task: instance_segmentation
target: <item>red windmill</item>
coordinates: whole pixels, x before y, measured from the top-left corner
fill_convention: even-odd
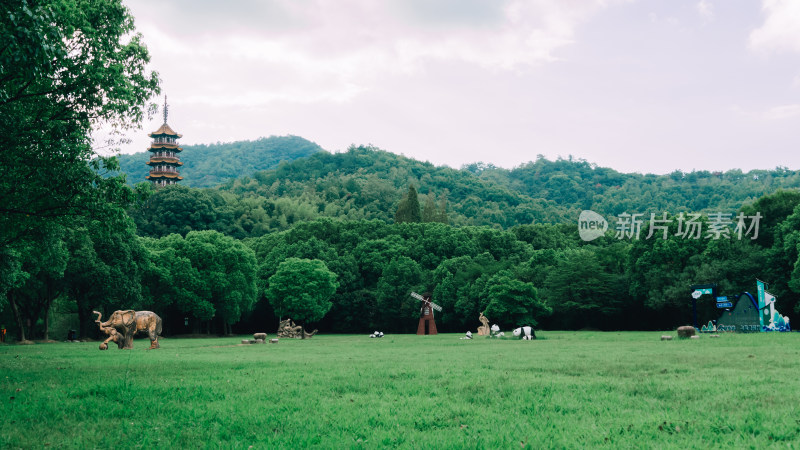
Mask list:
[[[412,291],[411,296],[423,302],[420,312],[420,317],[417,331],[417,335],[434,335],[438,334],[436,327],[433,310],[441,312],[442,308],[438,305],[432,302],[430,293],[425,293],[423,296]]]

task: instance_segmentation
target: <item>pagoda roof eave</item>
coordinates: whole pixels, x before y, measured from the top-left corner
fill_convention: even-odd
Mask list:
[[[182,180],[183,178],[182,176],[176,175],[160,174],[156,174],[158,175],[147,175],[145,178],[149,180],[152,179],[173,179]]]
[[[173,165],[182,166],[184,162],[178,161],[157,160],[151,160],[147,162],[146,161],[145,165],[151,165],[162,164]]]
[[[157,130],[153,132],[148,134],[149,137],[164,136],[175,136],[180,139],[182,136],[171,129],[167,123],[163,123]]]
[[[184,149],[181,147],[170,147],[169,144],[153,144],[145,150],[149,151],[168,150],[178,152],[182,151]]]

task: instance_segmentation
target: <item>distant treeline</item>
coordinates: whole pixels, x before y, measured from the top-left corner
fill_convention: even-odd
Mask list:
[[[213,229],[238,238],[255,237],[286,229],[299,222],[324,217],[348,220],[380,220],[392,224],[402,199],[410,187],[414,187],[422,206],[435,205],[438,211],[446,210],[446,223],[457,226],[487,226],[503,229],[534,223],[575,223],[581,210],[590,209],[605,215],[663,213],[731,213],[764,195],[782,189],[797,189],[800,185],[800,172],[780,168],[769,171],[711,173],[707,172],[674,173],[662,176],[621,173],[580,161],[562,160],[550,161],[543,158],[511,170],[480,164],[466,166],[460,170],[433,165],[369,147],[353,147],[342,153],[317,152],[308,157],[282,162],[277,168],[230,180],[217,189],[161,191],[142,208],[132,212],[141,234],[157,237],[171,232],[184,233],[191,229]]]
[[[4,265],[16,282],[6,291],[11,307],[2,313],[9,323],[30,324],[37,337],[47,328],[49,311],[78,314],[84,336],[95,332],[91,310],[150,309],[164,316],[166,333],[274,331],[279,316],[268,299],[269,281],[282,263],[292,258],[322,262],[336,279],[331,310],[315,326],[324,332],[414,331],[419,305],[408,293],[429,291],[444,310],[436,316],[441,331],[463,332],[476,327],[480,311],[504,328],[526,324],[553,329],[666,329],[691,322],[690,284],[715,282],[726,295],[752,289],[756,277],[769,282],[781,313],[797,319],[800,283],[797,245],[800,241],[800,175],[789,170],[717,173],[676,173],[664,176],[623,174],[579,161],[542,159],[509,171],[477,163],[459,170],[435,166],[372,148],[354,147],[341,154],[320,152],[227,182],[216,189],[200,189],[179,185],[156,190],[144,183],[137,186],[126,226],[108,226],[102,217],[73,222],[71,226],[47,228],[27,238]],[[711,226],[709,216],[718,211],[734,219],[739,212],[749,217],[761,214],[757,240],[752,229],[740,239],[733,230],[722,239],[681,237],[677,213],[700,214],[704,230]],[[610,220],[608,235],[587,243],[579,238],[577,218],[581,209],[593,209]],[[615,235],[615,219],[624,213],[643,213],[640,239]],[[669,213],[668,238],[646,237],[651,212]],[[700,320],[713,319],[718,313],[712,304],[700,302]]]

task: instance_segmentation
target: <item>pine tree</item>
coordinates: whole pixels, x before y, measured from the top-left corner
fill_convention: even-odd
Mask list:
[[[412,184],[409,188],[408,192],[398,206],[395,216],[395,223],[412,222],[417,223],[421,221],[420,207],[416,190]]]

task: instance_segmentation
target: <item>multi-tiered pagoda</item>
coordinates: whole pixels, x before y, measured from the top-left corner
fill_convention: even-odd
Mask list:
[[[174,184],[183,179],[179,174],[178,167],[183,165],[178,156],[182,149],[177,143],[177,139],[183,137],[169,127],[167,123],[168,111],[166,97],[163,111],[164,117],[164,122],[158,130],[149,134],[153,140],[149,149],[151,153],[150,159],[147,163],[150,167],[150,173],[145,177],[158,187]]]

